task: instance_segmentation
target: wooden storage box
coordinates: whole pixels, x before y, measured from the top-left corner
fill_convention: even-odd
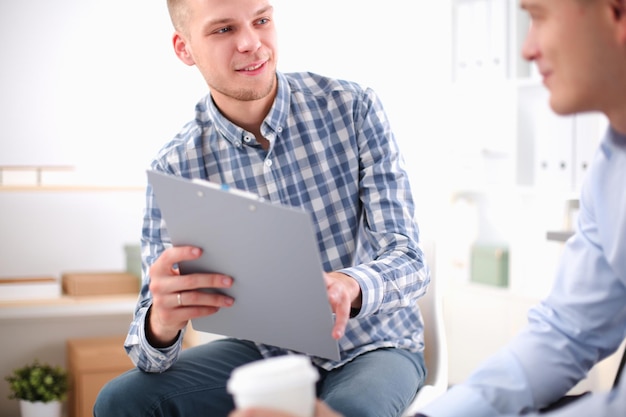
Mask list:
[[[67,363],[70,382],[70,391],[68,401],[68,417],[91,417],[93,413],[93,407],[98,394],[101,389],[107,382],[126,371],[135,367],[123,347],[125,336],[117,336],[115,337],[107,337],[72,339],[67,340]]]
[[[75,296],[109,295],[118,294],[139,294],[140,282],[139,278],[133,274],[125,272],[106,272],[98,273],[73,272],[62,274],[62,286],[64,294]]]

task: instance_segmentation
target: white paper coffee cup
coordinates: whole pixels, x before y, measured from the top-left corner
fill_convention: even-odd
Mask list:
[[[257,361],[236,368],[232,373],[227,385],[227,389],[234,397],[235,404],[238,409],[253,407],[269,408],[291,413],[299,417],[313,417],[315,405],[315,384],[319,377],[318,371],[306,356],[300,355],[286,355]]]

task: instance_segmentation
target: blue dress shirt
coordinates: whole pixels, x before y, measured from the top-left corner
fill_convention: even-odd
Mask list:
[[[418,242],[418,227],[414,220],[414,206],[404,163],[382,105],[373,91],[349,82],[331,79],[310,73],[277,73],[278,87],[276,99],[261,127],[262,134],[270,143],[268,151],[263,149],[252,134],[232,123],[222,115],[208,95],[197,104],[195,118],[170,142],[165,145],[151,164],[152,169],[182,177],[206,179],[255,193],[270,201],[304,208],[312,214],[324,270],[342,272],[357,280],[362,290],[362,306],[357,316],[349,320],[344,336],[340,340],[341,361],[335,362],[313,357],[315,363],[326,369],[333,369],[361,354],[378,348],[391,347],[418,352],[423,351],[423,324],[416,300],[424,294],[430,278]],[[148,185],[142,237],[143,282],[140,296],[125,345],[130,357],[140,369],[149,372],[163,372],[175,362],[181,347],[182,333],[177,343],[167,349],[156,349],[148,344],[144,331],[145,316],[151,304],[148,268],[171,242],[151,189]],[[285,351],[271,346],[258,345],[264,357],[280,354]],[[246,251],[255,248],[241,248],[241,258],[245,262]],[[299,298],[307,294],[292,294]]]
[[[610,128],[597,151],[581,193],[579,218],[575,235],[566,242],[554,285],[549,296],[529,312],[528,325],[504,348],[488,360],[473,373],[465,383],[454,386],[443,396],[420,411],[429,417],[483,417],[513,415],[535,411],[559,399],[584,377],[593,365],[617,350],[626,335],[626,137]],[[561,409],[541,416],[577,417],[581,416],[608,417],[626,416],[626,385],[624,381],[610,392],[589,395]]]

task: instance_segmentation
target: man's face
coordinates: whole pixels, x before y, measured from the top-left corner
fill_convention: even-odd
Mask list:
[[[249,101],[265,98],[274,91],[277,52],[276,51],[276,34],[273,18],[273,10],[267,0],[186,0],[189,16],[184,25],[184,30],[175,35],[174,42],[177,54],[187,65],[196,65],[207,82],[215,100],[230,99]]]
[[[521,0],[521,5],[530,15],[532,23],[524,44],[523,51],[524,58],[535,61],[542,76],[544,84],[550,91],[550,105],[555,112],[561,114],[570,114],[583,111],[604,110],[610,105],[610,97],[615,88],[615,80],[623,78],[623,69],[619,63],[623,54],[614,32],[615,15],[610,5],[610,0],[597,0],[584,3],[577,0]]]

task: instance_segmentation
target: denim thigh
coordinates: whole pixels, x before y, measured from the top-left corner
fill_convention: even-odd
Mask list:
[[[164,373],[146,373],[134,368],[107,383],[99,393],[94,409],[94,417],[177,417],[181,416],[196,417],[200,416],[225,417],[233,410],[234,404],[231,395],[226,392],[227,381],[233,369],[239,366],[263,358],[254,343],[233,339],[220,339],[206,344],[184,350],[175,364]]]
[[[405,409],[410,405],[418,390],[424,383],[426,372],[422,353],[413,353],[402,349],[386,348],[369,352],[361,355],[342,367],[328,372],[321,370],[321,378],[318,387],[318,395],[332,408],[346,417],[396,417],[401,416]]]

